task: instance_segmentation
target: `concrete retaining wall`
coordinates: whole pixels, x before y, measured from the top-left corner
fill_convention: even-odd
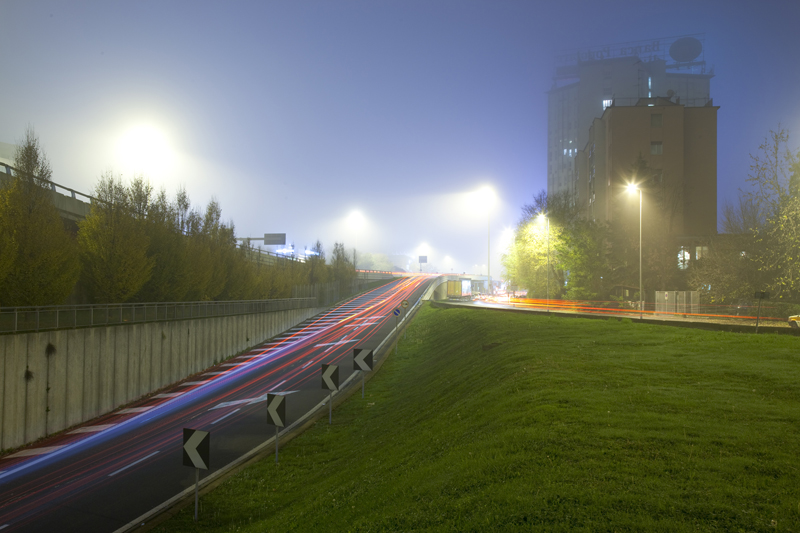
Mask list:
[[[0,450],[14,448],[109,412],[140,397],[184,378],[280,333],[323,311],[319,307],[256,314],[51,331],[0,336]]]

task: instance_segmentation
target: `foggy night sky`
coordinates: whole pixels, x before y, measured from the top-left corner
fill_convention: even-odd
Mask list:
[[[0,0],[0,142],[17,143],[31,123],[52,163],[55,182],[90,194],[101,173],[110,169],[127,179],[141,171],[157,190],[164,186],[171,197],[184,184],[194,205],[202,209],[213,195],[240,237],[280,231],[301,250],[320,238],[329,254],[335,240],[362,251],[416,256],[425,242],[430,263],[443,271],[485,272],[487,231],[485,205],[469,205],[465,194],[491,184],[500,200],[491,210],[492,273],[498,275],[501,236],[519,220],[521,206],[547,185],[547,92],[551,87],[555,53],[567,49],[704,32],[706,66],[715,68],[710,93],[718,107],[718,185],[720,206],[745,187],[750,157],[771,128],[788,127],[795,150],[800,138],[800,36],[800,1],[555,2],[442,0],[229,2]],[[156,154],[134,159],[135,146],[152,146]],[[348,223],[348,215],[357,208],[364,216],[364,224]],[[136,145],[129,131],[146,132]]]

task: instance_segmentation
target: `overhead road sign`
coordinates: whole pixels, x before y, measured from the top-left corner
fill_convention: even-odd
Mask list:
[[[273,234],[265,233],[264,236],[264,245],[286,245],[286,233],[277,233]]]
[[[210,432],[183,428],[183,465],[208,470],[210,463]]]
[[[354,351],[354,370],[369,371],[373,370],[373,351],[368,349],[355,348]]]

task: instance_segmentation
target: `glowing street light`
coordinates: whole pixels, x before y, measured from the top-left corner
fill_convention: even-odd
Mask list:
[[[547,244],[547,267],[546,274],[547,278],[546,285],[546,307],[549,314],[549,272],[550,268],[549,253],[550,249],[549,242],[549,219],[544,213],[540,213],[538,216],[539,221],[546,224]]]
[[[640,300],[639,304],[640,310],[640,320],[643,316],[643,296],[642,273],[642,190],[635,184],[632,183],[627,185],[626,189],[630,193],[638,190],[639,200],[639,290]]]
[[[488,290],[490,295],[493,294],[492,286],[491,282],[490,263],[491,246],[490,243],[490,215],[492,206],[496,199],[496,195],[494,191],[490,186],[486,185],[479,189],[476,194],[483,202],[486,207],[487,217],[487,276]]]

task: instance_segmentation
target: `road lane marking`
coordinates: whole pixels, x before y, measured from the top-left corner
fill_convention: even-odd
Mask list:
[[[211,425],[213,425],[234,414],[240,410],[238,408],[228,413],[211,423]]]
[[[116,414],[120,414],[141,413],[147,411],[153,408],[155,406],[147,406],[143,407],[135,407],[123,409],[117,412]]]
[[[53,452],[65,447],[67,445],[61,445],[59,446],[43,447],[24,450],[8,456],[6,457],[9,458],[25,457],[32,456],[41,455]]]
[[[305,369],[308,366],[313,363],[313,360],[306,363],[306,364],[301,367],[301,369]]]
[[[253,398],[249,398],[247,399],[237,400],[225,402],[223,402],[209,409],[209,410],[213,410],[230,406],[237,405],[249,402],[253,400]]]
[[[0,525],[0,530],[4,529],[10,526],[8,525],[10,524],[5,524],[1,526]]]
[[[175,392],[173,393],[161,393],[153,396],[153,398],[171,398],[179,396],[185,393],[181,392]]]
[[[117,424],[105,424],[103,425],[86,426],[84,427],[78,428],[72,431],[68,432],[68,434],[73,434],[90,433],[102,431],[111,427],[115,426]]]
[[[107,477],[111,477],[143,461],[159,453],[159,451],[156,451],[152,453],[132,463],[131,463],[124,467],[108,475],[110,476]]]
[[[360,339],[353,339],[349,340],[346,340],[330,343],[318,344],[314,346],[316,347],[330,346],[334,345],[345,344],[349,343],[356,342]]]
[[[209,380],[204,380],[206,381],[198,381],[186,382],[178,386],[184,387],[187,386],[199,385],[204,384],[209,382]]]

